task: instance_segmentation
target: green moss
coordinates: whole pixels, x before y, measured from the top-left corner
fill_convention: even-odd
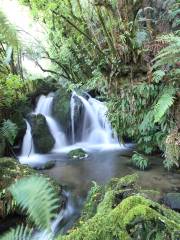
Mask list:
[[[116,239],[114,240],[146,239],[151,236],[155,239],[171,239],[172,233],[174,235],[180,231],[180,214],[164,207],[157,203],[145,198],[139,194],[137,194],[137,187],[135,183],[137,179],[137,175],[130,175],[120,179],[114,179],[103,188],[95,184],[91,190],[85,206],[86,211],[89,211],[89,216],[86,212],[86,217],[81,219],[78,227],[71,230],[67,236],[59,236],[57,240],[109,240]],[[116,197],[118,193],[122,193],[133,187],[134,187],[134,194],[132,191],[132,196],[124,197],[124,199],[119,198],[119,203],[115,205],[114,201],[117,201]],[[93,205],[93,198],[95,202]],[[99,197],[97,199],[98,193]]]
[[[68,153],[68,157],[72,159],[80,159],[88,157],[87,156],[87,154],[83,149],[79,148],[77,149],[72,150]]]
[[[31,118],[32,131],[32,135],[34,142],[36,148],[39,153],[48,153],[53,147],[55,143],[55,141],[50,131],[45,118],[43,115],[39,114],[37,115],[32,115]]]
[[[68,130],[70,125],[70,106],[71,92],[69,92],[65,89],[61,88],[63,89],[59,89],[55,94],[55,96],[53,102],[53,114],[54,116],[59,122],[63,128],[64,129]]]
[[[29,166],[20,164],[18,161],[12,158],[0,158],[0,217],[3,217],[7,215],[10,209],[16,211],[14,210],[18,211],[14,202],[13,201],[11,196],[6,189],[12,184],[20,178],[32,175],[39,175],[39,173],[35,170],[30,167]],[[61,187],[54,181],[48,177],[47,178],[53,187],[58,194],[61,190]]]

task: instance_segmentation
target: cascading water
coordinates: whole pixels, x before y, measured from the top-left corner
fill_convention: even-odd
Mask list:
[[[34,154],[34,146],[32,137],[31,132],[31,127],[27,120],[24,121],[26,121],[26,125],[27,127],[25,135],[23,140],[22,149],[21,155],[24,156],[28,156],[32,154]]]
[[[88,99],[77,94],[73,91],[70,103],[71,110],[70,114],[71,122],[72,135],[71,143],[73,144],[72,148],[71,146],[67,147],[66,139],[65,135],[56,121],[52,116],[53,93],[51,93],[47,96],[42,95],[39,99],[35,110],[32,114],[41,114],[45,116],[50,131],[55,140],[55,144],[52,151],[56,152],[63,151],[67,151],[77,147],[84,147],[87,149],[93,148],[93,146],[98,147],[98,145],[106,145],[106,147],[118,147],[119,143],[117,138],[114,133],[108,120],[106,115],[107,113],[107,108],[105,104],[88,95]],[[31,128],[30,124],[26,121],[27,126],[27,130],[23,141],[22,152],[21,156],[23,157],[35,154],[34,149],[33,140],[31,134]],[[75,119],[75,114],[77,114],[77,110],[75,113],[77,97],[81,101],[84,110],[82,117],[82,122],[78,124],[82,124],[81,132],[77,132],[78,129],[75,130],[77,115]],[[77,144],[76,139],[80,139]],[[78,134],[78,137],[75,135]]]
[[[71,112],[71,121],[72,135],[72,142],[74,145],[75,141],[75,132],[74,119],[75,105],[75,99],[74,98],[76,94],[74,93],[76,92],[73,92],[71,98],[70,104]]]
[[[77,217],[77,210],[79,207],[80,206],[75,206],[75,203],[71,193],[66,191],[63,191],[63,195],[65,196],[67,201],[66,203],[66,207],[60,211],[56,218],[51,224],[51,230],[50,234],[47,230],[45,230],[41,232],[35,233],[33,240],[50,240],[54,239],[54,235],[57,233],[58,229],[59,228],[60,228],[62,233],[63,229],[68,228],[69,223],[68,225],[69,220],[73,217],[74,214],[74,217]],[[63,224],[62,222],[63,220]]]
[[[84,115],[82,131],[82,137],[81,141],[90,144],[118,144],[118,140],[116,136],[114,134],[110,124],[108,121],[106,114],[107,114],[107,108],[105,104],[89,96],[88,100],[85,98],[76,94],[77,93],[73,93],[71,102],[72,100],[73,106],[75,105],[74,99],[75,94],[81,101],[84,107],[85,111],[84,110]],[[72,125],[73,127],[74,125],[74,119],[75,118],[71,117]],[[71,112],[71,116],[74,116],[74,113],[72,112],[74,108],[72,106]],[[74,130],[73,133],[74,135]]]
[[[43,95],[40,97],[36,108],[34,113],[37,114],[41,114],[45,117],[51,133],[55,140],[55,145],[53,150],[59,149],[60,148],[66,145],[66,139],[65,135],[60,128],[60,127],[54,119],[53,120],[52,113],[52,108],[53,98],[53,94],[50,93],[47,97]]]

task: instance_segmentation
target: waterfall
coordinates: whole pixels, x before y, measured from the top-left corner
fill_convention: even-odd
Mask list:
[[[74,116],[75,112],[74,114],[75,108],[75,101],[74,96],[76,95],[75,92],[73,92],[71,98],[70,104],[71,112],[71,121],[72,135],[72,142],[74,145],[75,141],[75,133],[74,120]]]
[[[27,120],[24,121],[26,121],[26,125],[27,127],[25,135],[23,141],[22,146],[22,150],[21,155],[24,156],[29,156],[29,155],[34,153],[34,147],[31,131],[31,127]]]
[[[105,104],[105,103],[99,101],[89,96],[88,100],[85,98],[76,94],[77,93],[73,93],[71,100],[71,119],[73,132],[72,136],[75,138],[73,135],[74,133],[74,106],[75,102],[74,101],[74,96],[76,95],[81,101],[84,106],[85,111],[84,113],[84,117],[82,125],[82,137],[81,141],[90,144],[118,144],[118,140],[114,133],[106,115],[108,110]]]
[[[45,117],[50,131],[55,140],[55,145],[53,150],[59,149],[60,148],[66,145],[66,139],[65,135],[56,121],[53,119],[52,114],[53,95],[52,93],[51,93],[47,96],[42,95],[39,99],[37,106],[34,113],[37,114],[41,114]]]

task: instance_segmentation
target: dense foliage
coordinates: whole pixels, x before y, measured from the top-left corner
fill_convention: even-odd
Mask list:
[[[46,94],[62,85],[69,90],[76,88],[97,94],[107,102],[109,109],[108,116],[115,131],[122,142],[128,139],[137,143],[137,152],[132,157],[132,164],[144,171],[149,165],[148,158],[143,154],[150,154],[158,150],[165,154],[164,166],[169,170],[180,165],[180,71],[180,0],[52,0],[18,0],[23,4],[29,6],[34,17],[45,24],[49,39],[49,46],[43,47],[38,41],[36,46],[30,46],[24,51],[23,42],[19,40],[17,31],[0,10],[0,156],[7,154],[7,148],[12,148],[18,135],[22,138],[25,128],[23,130],[23,117],[27,114],[30,103],[41,93]],[[99,186],[95,183],[88,196],[86,204],[76,228],[72,229],[67,236],[57,236],[57,240],[132,239],[179,239],[180,221],[178,214],[146,198],[145,193],[136,186],[136,176],[129,176],[122,179],[112,179],[108,185],[103,187]],[[50,239],[52,238],[50,226],[57,204],[57,200],[50,185],[45,179],[37,177],[30,177],[19,181],[4,191],[14,198],[15,205],[17,205],[30,216],[31,225],[41,229],[47,229]],[[27,76],[22,66],[22,54],[27,54],[40,68],[44,72],[49,73],[50,77],[43,79],[31,80]],[[29,226],[20,226],[1,237],[2,240],[11,239],[32,239],[33,232]],[[51,61],[51,68],[47,69],[40,65],[38,59],[47,59]],[[16,178],[19,167],[10,161]],[[6,158],[3,162],[5,168],[8,162]]]
[[[22,0],[22,2],[30,6],[34,17],[38,18],[46,24],[48,31],[51,48],[44,50],[43,58],[47,58],[51,60],[53,64],[53,72],[56,76],[61,77],[61,84],[68,84],[69,88],[78,87],[88,90],[95,89],[99,91],[104,98],[108,101],[110,111],[109,116],[113,126],[121,139],[128,137],[138,143],[139,150],[148,154],[159,149],[165,153],[166,159],[165,166],[169,167],[175,165],[179,166],[179,154],[167,146],[167,139],[174,131],[179,132],[179,114],[178,110],[179,104],[179,51],[180,37],[178,29],[179,25],[179,6],[180,2],[177,0],[161,1],[135,0],[125,1],[119,0],[107,1],[95,1],[97,0],[83,1],[78,0],[48,1]],[[177,133],[177,138],[174,144],[178,144],[179,149],[179,139]]]

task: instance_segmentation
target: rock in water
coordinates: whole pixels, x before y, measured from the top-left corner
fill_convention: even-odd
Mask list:
[[[30,122],[32,129],[32,135],[35,147],[38,153],[48,153],[53,147],[55,143],[55,141],[49,129],[46,119],[42,114],[37,114],[39,115],[31,115],[30,118]]]
[[[56,161],[50,161],[52,160],[49,161],[44,164],[39,165],[35,167],[34,168],[38,170],[45,170],[50,169],[54,167],[56,163]]]
[[[178,193],[167,193],[164,198],[164,201],[165,205],[166,205],[172,209],[179,211],[180,211],[180,193],[176,192]]]
[[[79,148],[77,149],[72,150],[68,153],[68,157],[71,159],[83,159],[88,157],[88,155],[83,149]]]
[[[70,128],[71,121],[70,110],[70,106],[71,92],[67,92],[67,90],[63,89],[59,89],[55,94],[53,101],[53,110],[52,108],[53,115],[63,128],[66,131],[64,132],[68,132]]]

